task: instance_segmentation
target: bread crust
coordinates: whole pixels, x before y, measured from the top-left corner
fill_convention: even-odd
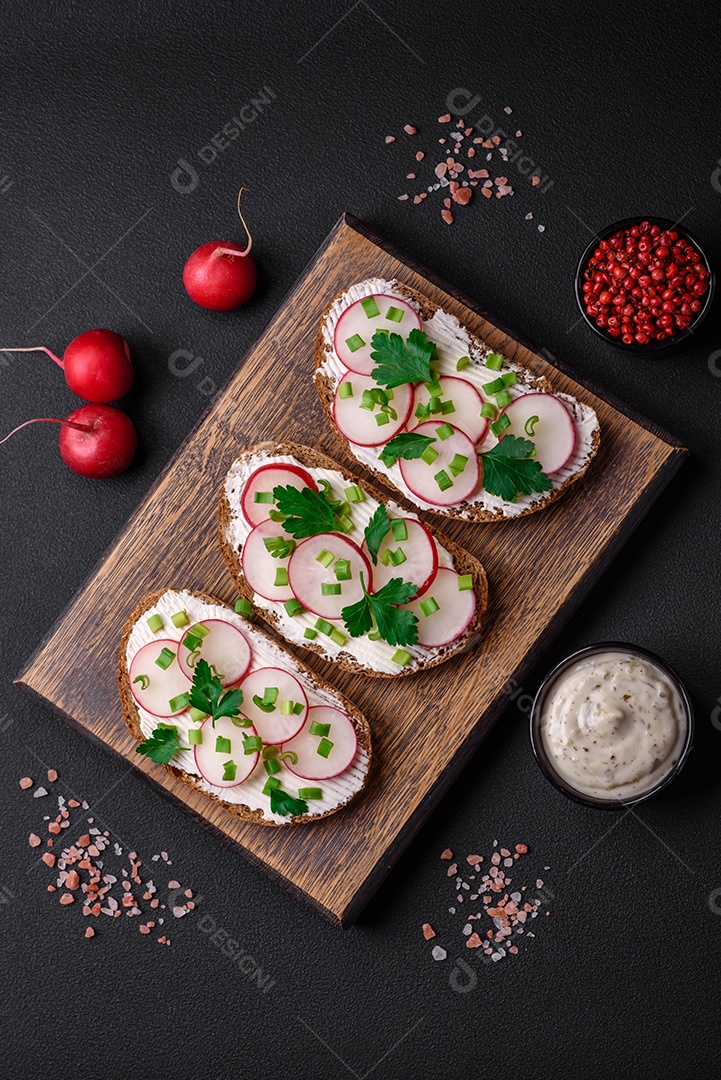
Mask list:
[[[372,765],[372,753],[370,725],[359,709],[335,688],[326,683],[294,656],[288,654],[290,663],[308,679],[315,688],[319,688],[333,694],[340,708],[346,712],[352,720],[358,741],[368,754],[368,765],[361,787],[342,803],[322,813],[310,816],[294,815],[281,823],[264,818],[261,810],[255,810],[242,805],[228,802],[202,788],[198,777],[170,764],[160,766],[176,779],[180,780],[201,793],[206,798],[217,803],[234,816],[244,821],[251,821],[264,826],[282,827],[315,823],[337,812],[360,795],[366,786]],[[128,641],[134,627],[147,610],[153,607],[169,589],[160,589],[146,595],[139,602],[126,620],[120,644],[117,674],[121,700],[125,721],[133,737],[139,741],[144,738],[140,723],[140,716],[131,690],[126,656]],[[209,594],[186,588],[185,591],[209,604],[228,606],[225,602]],[[249,635],[258,634],[282,650],[282,645],[259,627],[251,625]]]
[[[488,607],[489,599],[487,575],[481,562],[454,542],[437,533],[426,521],[422,523],[452,556],[457,570],[460,574],[469,573],[473,575],[476,612],[473,620],[462,637],[455,642],[438,650],[438,655],[419,665],[403,668],[396,673],[379,672],[360,663],[353,656],[341,654],[332,661],[347,672],[362,673],[372,677],[394,679],[407,676],[442,663],[469,648],[480,633]],[[262,442],[242,452],[237,460],[261,452],[268,454],[293,456],[305,468],[322,468],[341,472],[350,484],[359,484],[373,499],[385,504],[390,497],[366,481],[360,479],[333,459],[313,448],[290,442]],[[240,555],[227,540],[226,532],[231,520],[231,509],[224,487],[221,494],[218,524],[220,545],[226,563],[240,594],[253,604],[254,594],[243,575]],[[256,612],[282,636],[282,624],[275,614],[257,606]],[[309,640],[304,647],[328,659],[323,647]]]
[[[585,475],[600,446],[600,431],[598,427],[593,432],[591,449],[587,460],[558,487],[512,516],[505,515],[501,509],[484,509],[478,504],[463,502],[457,507],[440,508],[420,507],[383,472],[363,464],[383,484],[420,509],[456,520],[471,522],[508,522],[538,511],[552,504]],[[317,336],[314,354],[315,365],[314,382],[327,419],[335,436],[349,455],[354,456],[350,444],[334,424],[333,405],[336,383],[320,370],[330,350],[323,337],[323,328],[331,308],[346,290],[342,290],[330,302],[324,310]],[[394,290],[416,304],[424,321],[431,319],[436,312],[442,309],[416,290],[402,283],[394,282]],[[518,371],[518,380],[535,391],[557,394],[549,380],[544,376],[535,376],[521,367]],[[474,345],[482,351],[487,351],[487,345],[467,327],[465,327]]]

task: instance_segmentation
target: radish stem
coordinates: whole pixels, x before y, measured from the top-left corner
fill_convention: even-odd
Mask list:
[[[0,445],[5,442],[17,432],[28,425],[40,422],[47,422],[58,423],[64,426],[68,426],[87,433],[92,433],[94,429],[90,425],[80,424],[59,418],[36,418],[25,422],[18,426],[2,439],[0,441]]]
[[[238,213],[248,238],[248,244],[244,251],[237,251],[230,249],[220,247],[216,249],[215,254],[219,256],[224,255],[243,257],[247,256],[251,252],[253,240],[252,236],[244,219],[240,207],[241,198],[243,191],[248,190],[242,186],[238,194],[237,207]]]
[[[52,359],[62,368],[64,366],[62,360],[46,347],[24,347],[20,348],[6,348],[0,349],[0,352],[18,352],[41,351],[45,352]]]

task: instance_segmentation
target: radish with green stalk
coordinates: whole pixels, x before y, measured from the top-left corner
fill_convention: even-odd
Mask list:
[[[62,459],[71,470],[84,477],[96,479],[107,479],[118,475],[126,470],[133,460],[137,446],[137,434],[131,419],[119,409],[105,404],[87,404],[75,410],[64,419],[53,417],[31,419],[18,426],[0,441],[1,445],[22,428],[35,423],[55,423],[61,425],[59,436],[59,448]]]
[[[45,346],[32,347],[2,348],[0,352],[24,352],[41,351],[46,353],[63,371],[67,385],[76,395],[96,404],[105,404],[125,396],[132,386],[134,375],[128,343],[114,331],[106,329],[94,329],[83,332],[71,341],[65,350],[62,359]]]
[[[251,255],[252,237],[240,209],[241,196],[245,188],[241,188],[238,195],[237,209],[247,236],[247,243],[244,248],[230,241],[209,242],[201,245],[188,257],[183,270],[183,284],[190,298],[201,307],[216,311],[230,311],[241,307],[253,294],[257,281],[257,268]]]

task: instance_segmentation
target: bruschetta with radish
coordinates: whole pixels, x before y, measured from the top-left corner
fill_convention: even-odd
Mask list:
[[[588,405],[553,389],[547,379],[535,375],[499,352],[494,352],[455,317],[401,282],[374,278],[354,284],[334,299],[323,314],[315,351],[315,385],[336,435],[359,462],[421,509],[468,521],[507,521],[546,507],[583,476],[600,446],[600,427],[595,411]]]
[[[481,562],[454,543],[437,535],[429,526],[313,448],[291,443],[261,443],[240,453],[226,476],[219,509],[219,533],[224,557],[242,597],[290,643],[305,647],[351,671],[387,678],[403,676],[440,663],[471,646],[481,630],[488,603],[487,579]]]
[[[190,590],[166,589],[145,596],[127,619],[120,648],[118,678],[125,720],[138,745],[136,750],[241,819],[274,826],[311,822],[334,813],[358,795],[365,786],[371,762],[371,740],[368,722],[350,701],[308,669],[265,632],[250,622],[251,604],[241,599],[233,610],[214,597]]]

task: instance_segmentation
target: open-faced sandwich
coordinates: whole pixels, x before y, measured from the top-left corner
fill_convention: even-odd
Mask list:
[[[239,600],[237,612],[210,596],[190,590],[167,590],[151,593],[140,602],[127,621],[121,642],[118,676],[125,719],[134,737],[140,741],[137,752],[160,764],[176,777],[220,803],[236,817],[270,826],[315,821],[338,810],[365,787],[371,760],[370,728],[362,714],[336,690],[322,681],[266,633],[248,622],[242,615],[251,605]]]
[[[241,453],[229,470],[220,502],[219,531],[224,556],[240,592],[287,641],[307,647],[349,670],[380,677],[396,677],[436,665],[468,647],[479,633],[488,602],[487,579],[481,563],[458,545],[437,535],[415,517],[348,473],[336,462],[312,448],[294,444],[261,443]]]
[[[398,282],[375,278],[354,284],[334,299],[325,311],[317,339],[315,383],[329,421],[351,455],[420,508],[471,521],[503,521],[548,506],[585,473],[599,446],[600,430],[595,410],[571,397],[554,391],[550,383],[493,351],[451,315],[414,290]]]

